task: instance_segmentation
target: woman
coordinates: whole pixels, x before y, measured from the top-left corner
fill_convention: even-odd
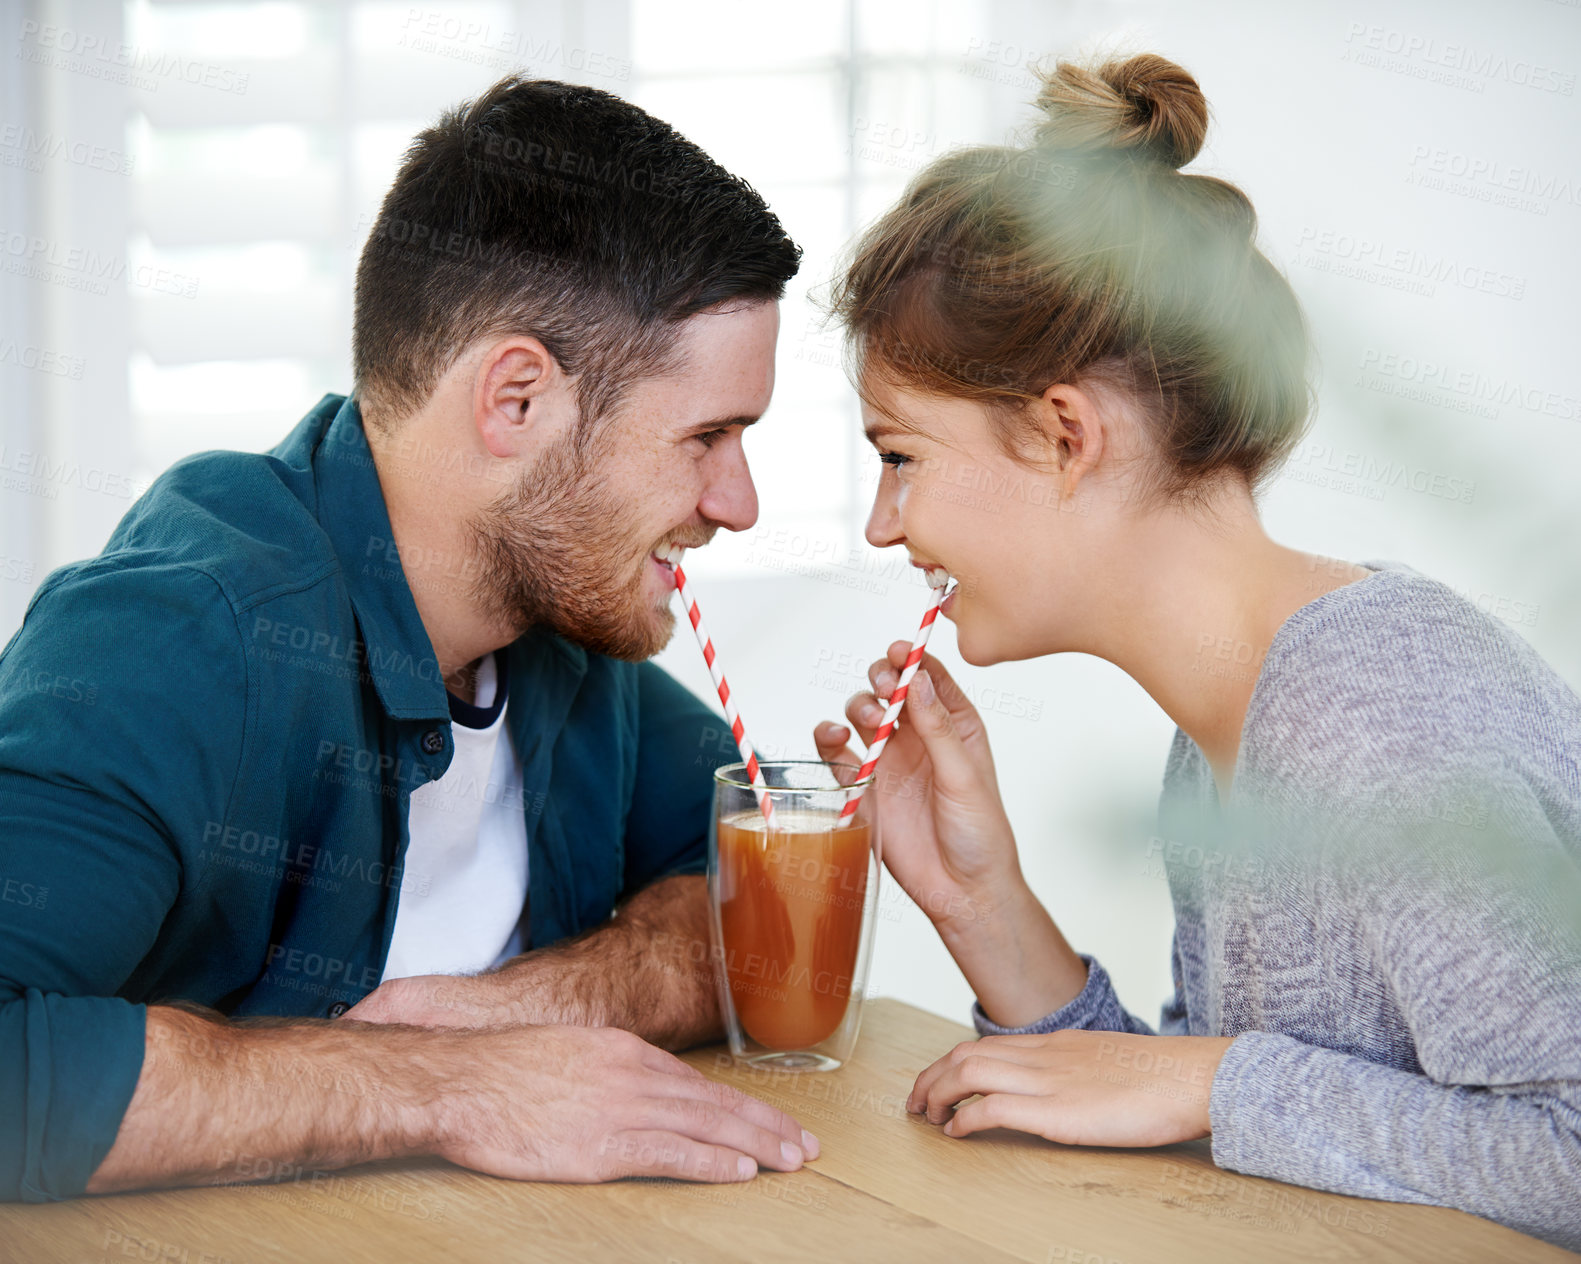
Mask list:
[[[957,1138],[988,1127],[1013,1127],[1068,1144],[1161,1145],[1211,1134],[1215,1161],[1227,1168],[1366,1197],[1454,1206],[1581,1248],[1581,894],[1581,701],[1522,640],[1446,587],[1400,564],[1331,562],[1278,545],[1262,531],[1253,497],[1298,441],[1308,418],[1305,326],[1288,284],[1256,247],[1253,208],[1232,184],[1180,171],[1203,143],[1208,108],[1194,79],[1164,58],[1141,56],[1091,69],[1061,64],[1038,99],[1045,117],[1026,148],[979,148],[937,160],[859,243],[833,302],[849,333],[869,437],[885,463],[866,537],[958,580],[941,611],[956,623],[961,656],[977,665],[1074,650],[1099,655],[1130,673],[1177,723],[1159,811],[1176,918],[1173,995],[1158,1034],[1123,1008],[1099,963],[1074,951],[1023,881],[980,718],[932,656],[914,680],[903,726],[888,743],[880,789],[888,868],[930,917],[974,990],[980,1040],[958,1047],[919,1075],[908,1105]],[[857,734],[869,741],[907,649],[897,643],[846,712]],[[825,723],[815,736],[826,759],[844,750],[850,729]],[[1214,671],[1220,646],[1249,671]]]

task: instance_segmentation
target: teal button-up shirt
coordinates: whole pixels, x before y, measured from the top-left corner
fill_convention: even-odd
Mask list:
[[[176,464],[132,507],[100,555],[47,576],[0,662],[0,1199],[38,1201],[78,1195],[112,1144],[142,1068],[146,1004],[187,998],[235,1015],[335,1015],[374,989],[382,973],[403,881],[420,893],[428,875],[403,872],[410,791],[445,772],[453,752],[447,693],[403,571],[356,403],[329,395],[269,454],[203,453]],[[614,661],[536,629],[508,647],[509,730],[522,765],[530,876],[529,943],[540,947],[606,920],[618,900],[669,874],[704,870],[712,768],[730,756],[729,734],[710,710],[654,665]]]

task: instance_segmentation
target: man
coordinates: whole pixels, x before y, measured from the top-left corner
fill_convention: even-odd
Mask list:
[[[357,271],[353,398],[327,397],[267,456],[209,452],[173,466],[130,511],[100,556],[49,576],[0,662],[0,875],[18,896],[0,905],[0,1197],[38,1201],[142,1186],[231,1180],[270,1161],[328,1167],[401,1154],[433,1154],[499,1176],[589,1181],[634,1173],[732,1181],[815,1157],[818,1143],[778,1110],[706,1080],[657,1046],[682,1047],[719,1031],[714,986],[686,949],[707,936],[703,857],[718,721],[647,659],[667,641],[673,551],[755,522],[756,502],[740,436],[770,403],[778,301],[800,255],[756,193],[662,123],[598,90],[510,78],[418,135],[372,230]]]

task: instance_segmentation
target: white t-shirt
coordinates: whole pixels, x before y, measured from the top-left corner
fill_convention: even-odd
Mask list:
[[[409,833],[395,926],[382,980],[425,974],[466,974],[489,969],[522,952],[524,938],[522,928],[528,888],[528,859],[521,772],[505,722],[508,682],[499,680],[498,655],[489,655],[479,667],[475,707],[452,700],[453,759],[442,779],[419,786],[410,796]]]

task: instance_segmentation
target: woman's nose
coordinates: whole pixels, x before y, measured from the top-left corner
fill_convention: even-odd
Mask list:
[[[893,477],[887,472],[881,479],[864,533],[866,541],[874,547],[882,549],[901,543],[905,537],[899,525],[898,500],[895,492],[889,485]]]

